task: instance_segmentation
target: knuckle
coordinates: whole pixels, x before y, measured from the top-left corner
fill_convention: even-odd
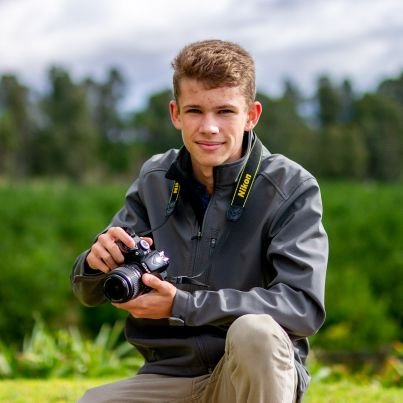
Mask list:
[[[106,243],[108,239],[108,235],[104,234],[101,234],[98,238],[96,243],[94,244],[97,245],[105,245],[105,243]]]
[[[118,227],[111,227],[108,231],[111,235],[115,237],[118,236],[118,235],[122,230],[123,232],[122,228]]]
[[[111,260],[111,256],[109,254],[105,254],[100,258],[105,262],[107,262]]]

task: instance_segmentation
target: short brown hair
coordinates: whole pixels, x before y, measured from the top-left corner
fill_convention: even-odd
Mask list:
[[[244,95],[248,104],[254,102],[256,94],[255,73],[255,69],[254,62],[250,54],[239,45],[231,42],[219,40],[204,40],[206,41],[195,42],[188,45],[183,48],[172,62],[172,66],[174,70],[173,79],[173,86],[174,96],[177,102],[180,94],[180,83],[181,79],[186,78],[196,79],[204,84],[208,88],[216,88],[226,86],[232,87],[239,86],[242,94]]]

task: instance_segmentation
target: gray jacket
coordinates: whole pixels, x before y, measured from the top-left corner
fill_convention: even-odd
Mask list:
[[[318,330],[325,320],[324,299],[325,279],[328,251],[327,237],[322,225],[322,205],[319,187],[314,177],[299,165],[280,155],[273,155],[264,147],[260,168],[242,216],[237,222],[228,221],[226,214],[239,173],[248,154],[241,160],[214,168],[215,188],[200,226],[186,192],[180,195],[175,211],[162,227],[152,233],[156,249],[165,251],[171,261],[168,270],[169,276],[198,276],[199,281],[209,285],[208,290],[192,285],[180,284],[174,301],[172,318],[160,320],[137,319],[129,317],[126,324],[126,338],[144,355],[145,363],[139,373],[155,373],[176,376],[197,376],[211,372],[223,354],[227,329],[237,317],[250,313],[271,315],[287,332],[294,345],[300,393],[305,390],[310,378],[304,366],[309,348],[307,338]],[[166,176],[186,178],[190,169],[189,156],[185,148],[154,156],[143,165],[139,177],[128,190],[124,207],[114,217],[110,225],[126,227],[139,233],[145,233],[163,223],[173,181]],[[75,294],[84,305],[93,306],[105,302],[102,287],[104,274],[90,274],[85,262],[87,250],[76,261],[72,274],[72,286]]]

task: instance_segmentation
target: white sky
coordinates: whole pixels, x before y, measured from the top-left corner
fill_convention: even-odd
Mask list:
[[[283,79],[290,76],[305,93],[311,91],[319,74],[327,74],[337,82],[349,77],[358,91],[373,90],[380,80],[386,77],[397,77],[403,70],[403,0],[149,0],[145,1],[127,0],[0,0],[0,74],[15,73],[27,85],[40,89],[46,81],[47,70],[52,65],[64,66],[78,79],[90,74],[101,80],[110,66],[119,66],[128,81],[127,102],[129,107],[138,107],[149,93],[169,87],[171,75],[170,62],[180,48],[191,41],[209,38],[225,39],[237,42],[249,50],[256,60],[258,88],[274,96],[281,90]]]

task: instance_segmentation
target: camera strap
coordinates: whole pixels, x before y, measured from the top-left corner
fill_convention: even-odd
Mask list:
[[[171,277],[169,276],[165,279],[168,281],[172,284],[176,285],[179,284],[183,284],[194,285],[198,286],[202,288],[209,288],[209,286],[195,279],[201,275],[201,274],[198,275],[190,277],[186,276],[181,276]]]
[[[242,214],[253,186],[257,173],[258,173],[262,157],[263,146],[260,140],[257,136],[252,133],[254,136],[248,159],[242,169],[239,177],[237,181],[234,193],[230,204],[227,211],[227,219],[234,222],[239,220]]]
[[[167,205],[166,210],[166,215],[167,217],[171,215],[174,211],[179,198],[180,190],[180,186],[179,182],[176,181],[175,180],[171,190],[170,198]]]
[[[259,169],[262,157],[263,146],[260,140],[255,133],[251,132],[253,138],[250,152],[237,180],[233,196],[227,211],[227,219],[234,222],[238,221],[242,214],[245,207]],[[176,181],[174,181],[171,191],[170,197],[166,209],[166,217],[169,217],[174,211],[179,199],[180,191],[180,184]]]

